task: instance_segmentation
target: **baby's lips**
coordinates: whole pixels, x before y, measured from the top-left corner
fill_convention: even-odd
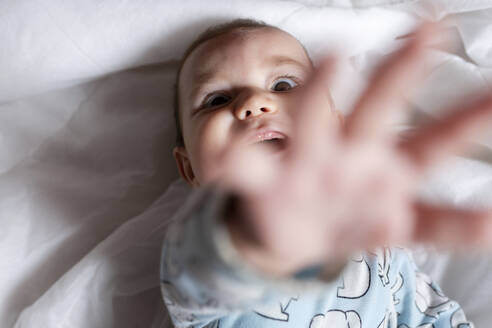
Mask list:
[[[247,140],[251,143],[263,142],[262,141],[274,139],[286,139],[287,137],[285,134],[279,131],[268,129],[262,129],[264,130],[260,130],[252,132],[251,135]]]

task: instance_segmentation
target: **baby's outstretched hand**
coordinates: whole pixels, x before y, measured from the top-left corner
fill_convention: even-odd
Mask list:
[[[281,156],[241,140],[230,141],[236,143],[224,156],[223,165],[216,170],[218,184],[240,196],[239,211],[227,221],[233,243],[244,258],[263,271],[280,275],[292,273],[309,265],[342,261],[354,251],[386,245],[405,245],[417,241],[429,242],[446,247],[473,245],[491,249],[492,243],[492,213],[425,204],[417,198],[417,188],[427,170],[440,160],[461,149],[468,138],[492,125],[492,96],[485,97],[479,101],[458,110],[439,121],[420,128],[410,137],[402,140],[387,125],[390,112],[406,106],[401,93],[415,87],[424,76],[421,66],[424,46],[434,28],[427,26],[419,29],[412,40],[396,53],[376,71],[368,87],[342,126],[330,110],[326,86],[332,70],[332,60],[325,60],[315,72],[310,82],[303,88],[301,100],[297,105],[295,125],[286,150]]]

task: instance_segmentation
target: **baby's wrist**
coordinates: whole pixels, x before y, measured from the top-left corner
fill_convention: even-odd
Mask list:
[[[254,220],[248,219],[249,212],[240,196],[232,194],[227,195],[226,205],[222,217],[228,232],[230,242],[235,251],[239,256],[247,265],[260,272],[275,277],[292,277],[301,279],[316,278],[327,281],[330,280],[342,270],[346,262],[345,260],[340,260],[315,257],[307,258],[298,254],[279,254],[268,249],[255,233],[253,225]]]
[[[314,263],[310,261],[298,259],[291,255],[287,257],[281,258],[276,254],[271,254],[266,250],[246,240],[241,236],[241,232],[232,227],[228,227],[231,242],[236,251],[246,263],[258,271],[273,277],[291,277],[302,280],[309,279],[316,279],[324,281],[330,281],[336,277],[342,271],[345,266],[347,261],[343,259],[338,260],[334,259],[327,259],[323,262]]]
[[[264,273],[275,276],[289,276],[302,268],[294,262],[292,257],[281,259],[276,255],[270,253],[257,238],[251,225],[251,220],[248,220],[248,212],[242,200],[238,195],[230,194],[227,199],[223,217],[224,221],[227,228],[231,243],[235,250],[244,261],[255,269]]]
[[[271,252],[258,237],[253,226],[254,220],[250,220],[248,216],[251,215],[244,204],[244,202],[240,196],[231,194],[228,198],[223,218],[229,234],[230,240],[236,252],[247,264],[256,270],[269,275],[280,277],[293,276],[304,269],[313,267],[313,263],[307,261],[295,256],[295,254],[280,254]]]
[[[288,276],[293,274],[300,269],[291,259],[281,259],[268,253],[265,249],[244,236],[242,231],[232,225],[228,225],[228,228],[231,241],[236,251],[246,263],[261,272],[269,275],[282,277],[283,276]]]

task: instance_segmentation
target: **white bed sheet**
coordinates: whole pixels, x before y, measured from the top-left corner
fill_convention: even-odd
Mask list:
[[[342,108],[348,108],[354,97],[348,94],[364,85],[363,72],[379,56],[395,45],[393,38],[408,31],[418,16],[434,19],[453,18],[450,26],[463,43],[457,54],[436,53],[437,66],[428,79],[428,87],[413,103],[420,112],[439,117],[443,106],[474,88],[492,85],[492,5],[489,1],[400,1],[383,0],[283,1],[172,1],[30,1],[0,2],[0,195],[0,322],[7,327],[166,327],[167,321],[158,286],[158,270],[161,239],[167,221],[189,190],[179,182],[166,189],[177,176],[170,153],[174,142],[174,130],[171,107],[172,87],[177,61],[187,44],[207,25],[236,17],[253,17],[280,26],[297,36],[315,58],[328,48],[342,49],[351,60],[347,66],[347,78],[334,91],[335,102]],[[488,301],[492,295],[492,262],[489,257],[473,255],[462,258],[432,251],[417,251],[417,260],[442,286],[448,295],[458,299],[479,328],[492,321]],[[427,198],[459,205],[484,206],[492,204],[492,140],[492,136],[476,140],[482,145],[480,160],[457,159],[455,163],[434,173],[422,190]]]

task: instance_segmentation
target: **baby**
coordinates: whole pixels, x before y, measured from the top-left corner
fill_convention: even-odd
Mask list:
[[[429,241],[448,246],[455,242],[487,241],[492,230],[483,213],[433,206],[415,200],[416,181],[430,165],[456,149],[470,130],[492,116],[491,100],[487,99],[445,119],[403,140],[394,137],[384,123],[390,109],[403,106],[401,93],[415,86],[423,73],[418,69],[423,47],[432,28],[424,27],[416,32],[413,39],[377,71],[368,89],[345,120],[334,107],[326,87],[334,61],[327,58],[316,70],[304,47],[291,35],[277,28],[251,20],[237,20],[207,30],[185,52],[177,80],[176,105],[177,144],[174,154],[180,174],[196,190],[172,221],[164,241],[161,266],[161,284],[164,301],[176,327],[435,327],[472,327],[456,302],[447,298],[429,278],[418,270],[405,248],[379,246],[408,244],[413,241]]]

